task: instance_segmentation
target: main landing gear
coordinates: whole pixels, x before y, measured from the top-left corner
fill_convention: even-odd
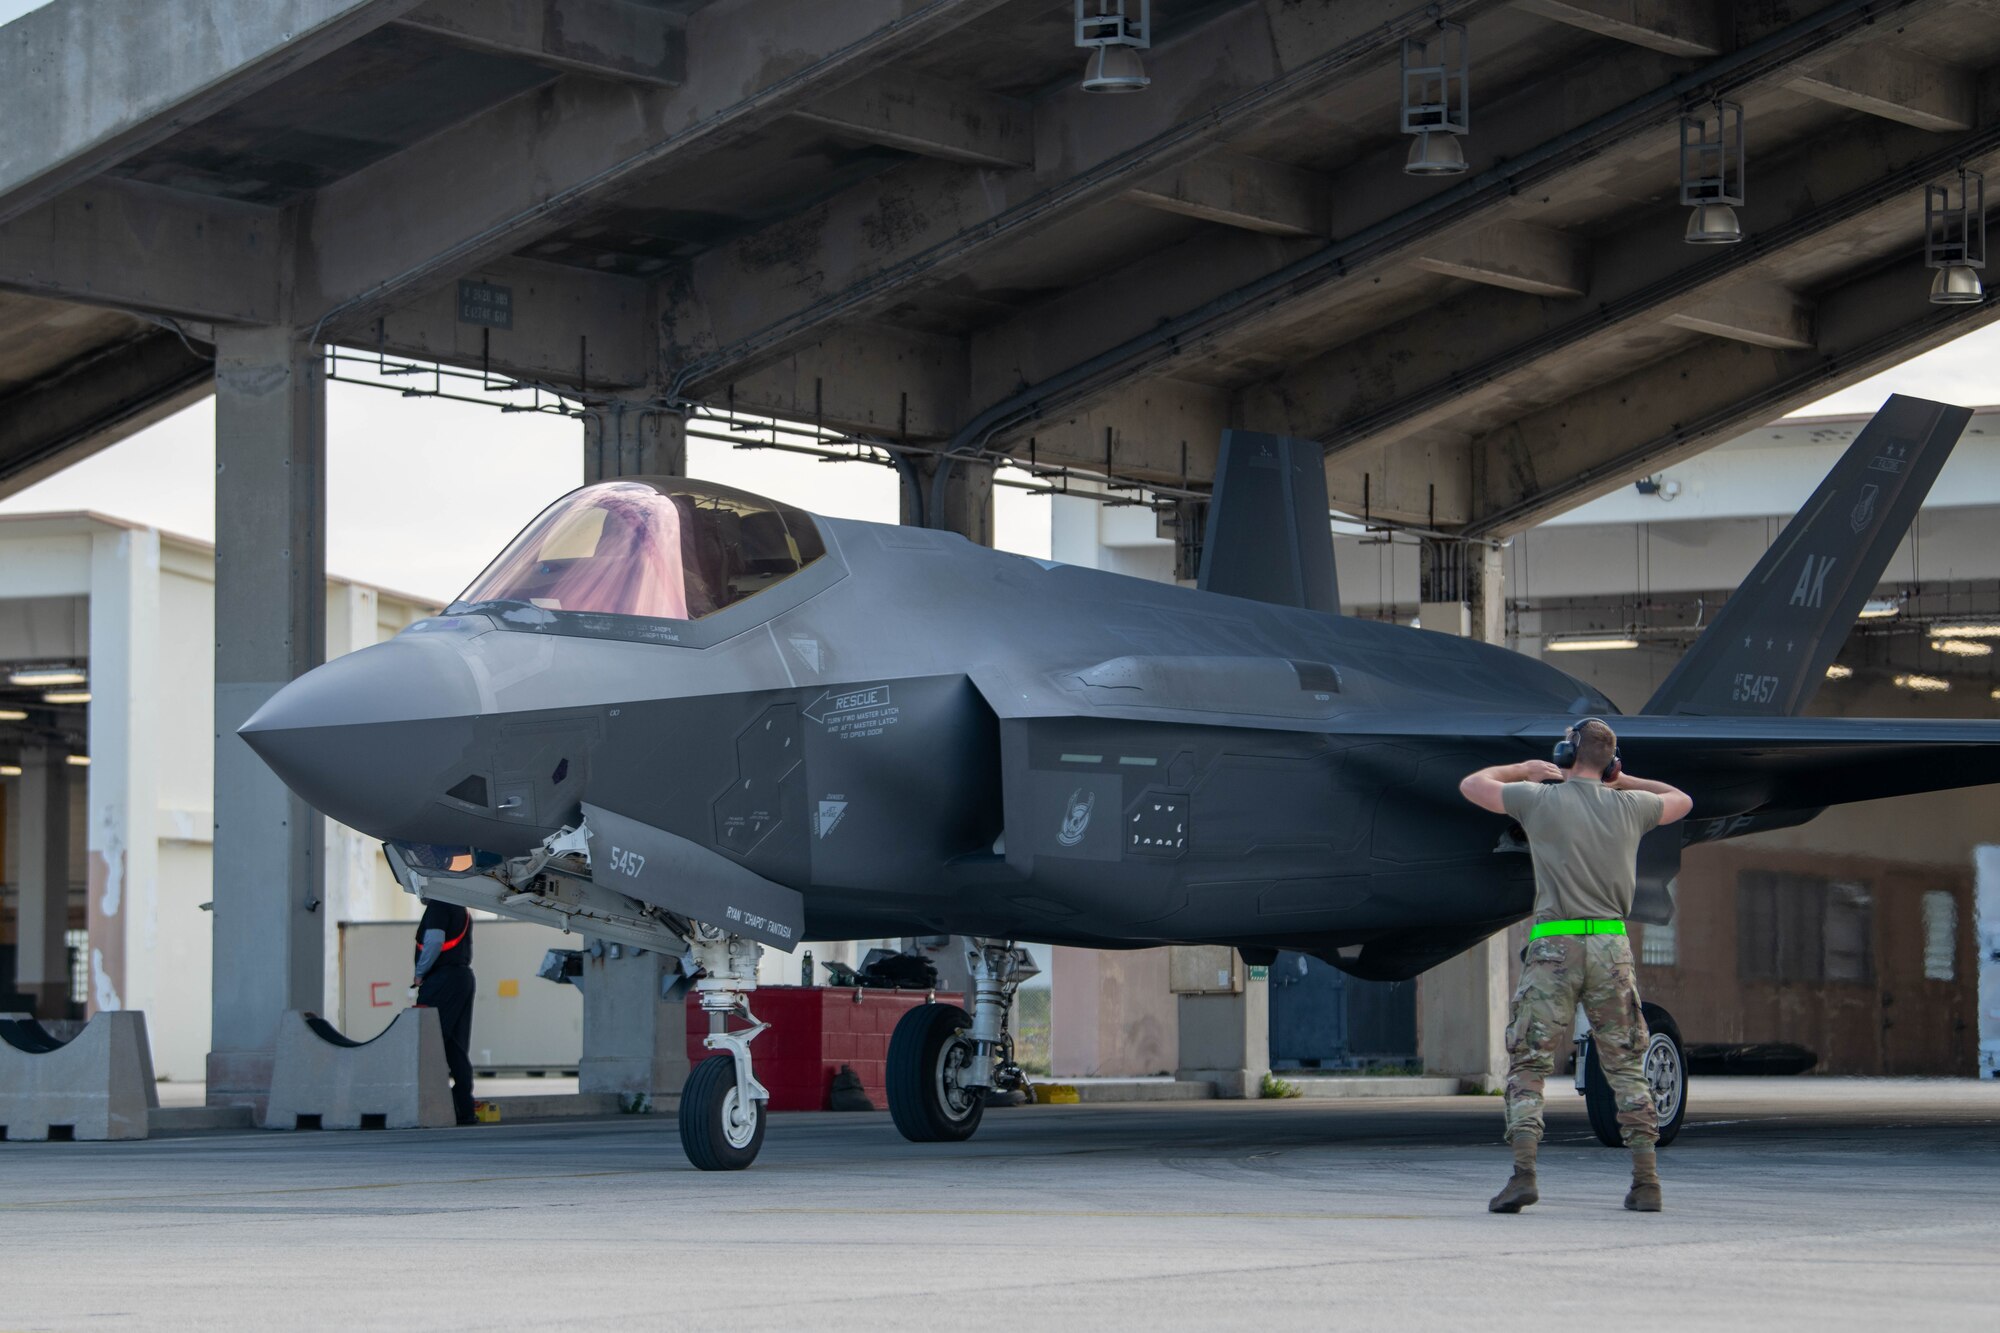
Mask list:
[[[1650,1035],[1644,1061],[1645,1074],[1654,1099],[1660,1146],[1670,1145],[1677,1137],[1686,1116],[1688,1077],[1685,1053],[1677,1023],[1662,1006],[1642,1002],[1642,1011]],[[1577,1088],[1584,1096],[1591,1128],[1600,1142],[1609,1148],[1623,1146],[1614,1094],[1602,1070],[1586,1018],[1579,1007],[1577,1018]]]
[[[886,1075],[889,1110],[897,1129],[911,1142],[962,1141],[971,1137],[981,1121],[987,1092],[1026,1089],[1027,1078],[1014,1059],[1009,1020],[1013,998],[1020,985],[1040,971],[1026,950],[1009,941],[974,938],[966,940],[966,958],[974,989],[972,1013],[954,1004],[928,1003],[908,1011],[892,1033]]]
[[[693,1166],[703,1170],[742,1170],[755,1160],[764,1140],[769,1093],[754,1077],[749,1043],[769,1026],[755,1019],[749,1007],[749,993],[755,989],[760,944],[698,923],[692,929],[690,956],[700,976],[694,984],[700,1006],[708,1016],[710,1030],[702,1044],[714,1053],[693,1068],[684,1086],[679,1111],[679,1127],[684,1150]],[[731,1015],[741,1015],[751,1025],[746,1029],[728,1031],[727,1022]]]

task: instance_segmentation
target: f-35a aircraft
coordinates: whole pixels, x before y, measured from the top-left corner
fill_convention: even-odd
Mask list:
[[[679,956],[711,1021],[710,1056],[690,1075],[681,1110],[682,1143],[700,1168],[742,1168],[762,1146],[766,1093],[753,1074],[751,997],[761,945],[939,933],[969,938],[970,1008],[927,1003],[905,1017],[891,1042],[890,1103],[898,1129],[918,1142],[969,1138],[989,1091],[1018,1081],[1006,1019],[1014,989],[1034,970],[1018,940],[1113,948],[1219,942],[1254,962],[1299,949],[1365,979],[1411,978],[1528,914],[1532,868],[1517,828],[1460,800],[1456,783],[1471,769],[1545,754],[1580,714],[1613,717],[1629,768],[1693,793],[1694,816],[1647,841],[1640,919],[1663,920],[1683,845],[1795,824],[1836,803],[2000,781],[2000,724],[1800,718],[1970,415],[1966,409],[1899,397],[1888,402],[1640,714],[1621,717],[1603,694],[1553,667],[1496,646],[1338,614],[1321,451],[1314,444],[1243,433],[1226,434],[1196,590],[999,553],[942,532],[822,518],[735,490],[671,477],[590,484],[553,503],[444,614],[301,676],[246,722],[241,735],[297,793],[328,816],[375,836],[409,891]]]

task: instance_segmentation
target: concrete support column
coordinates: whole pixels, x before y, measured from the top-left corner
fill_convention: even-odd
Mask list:
[[[1504,1040],[1510,997],[1509,938],[1502,931],[1417,978],[1418,1052],[1426,1072],[1460,1077],[1488,1092],[1504,1088],[1508,1060]],[[1426,542],[1423,554],[1423,598],[1420,615],[1424,628],[1457,634],[1504,646],[1506,625],[1501,550],[1479,543]]]
[[[55,749],[33,748],[21,751],[21,775],[14,787],[18,807],[18,902],[15,988],[32,999],[37,1018],[66,1018],[70,985],[65,933],[68,921],[70,780],[64,753]]]
[[[959,533],[978,545],[992,546],[994,530],[993,505],[993,465],[964,459],[954,461],[946,484],[941,513],[931,512],[937,501],[935,480],[941,460],[935,456],[912,458],[911,462],[923,510],[916,512],[908,480],[903,487],[900,523],[925,526]]]
[[[653,1100],[679,1095],[688,1073],[685,1000],[663,1001],[660,993],[670,960],[666,955],[598,941],[585,953],[580,981],[583,993],[583,1052],[579,1065],[579,1092],[610,1093]]]
[[[159,538],[156,530],[122,528],[96,531],[92,536],[89,616],[91,699],[88,709],[89,766],[86,823],[90,1013],[148,1008],[160,994],[161,951],[153,945],[158,922],[159,698]]]
[[[268,1093],[276,1022],[286,1009],[317,1009],[323,1002],[322,819],[286,789],[235,733],[237,727],[283,685],[324,660],[325,402],[320,354],[289,329],[222,329],[217,336],[217,501],[213,1022],[206,1086],[209,1104],[261,1104]]]
[[[616,399],[584,416],[584,484],[622,476],[686,476],[686,418],[642,400]]]
[[[1169,984],[1177,998],[1178,1062],[1173,1076],[1180,1081],[1210,1081],[1221,1098],[1253,1098],[1259,1096],[1264,1075],[1269,1072],[1269,984],[1263,968],[1252,970],[1232,947],[1225,946],[1169,946]]]
[[[661,955],[605,941],[594,941],[585,957],[582,1052],[579,1063],[579,1090],[648,1099],[678,1095],[690,1068],[685,1051],[685,1006],[659,999],[667,959]],[[641,399],[617,399],[584,415],[584,484],[628,476],[686,476],[686,418]]]

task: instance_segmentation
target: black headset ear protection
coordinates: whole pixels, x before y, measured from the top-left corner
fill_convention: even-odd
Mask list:
[[[1575,766],[1582,729],[1588,724],[1594,722],[1607,726],[1601,718],[1585,717],[1574,722],[1564,736],[1553,748],[1552,761],[1558,768],[1569,770]],[[1602,773],[1602,781],[1613,782],[1622,772],[1622,756],[1614,746],[1614,755]]]

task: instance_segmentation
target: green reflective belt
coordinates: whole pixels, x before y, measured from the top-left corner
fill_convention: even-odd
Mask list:
[[[1620,920],[1573,919],[1544,922],[1531,927],[1530,940],[1547,936],[1568,935],[1626,935],[1627,931],[1625,923]]]

